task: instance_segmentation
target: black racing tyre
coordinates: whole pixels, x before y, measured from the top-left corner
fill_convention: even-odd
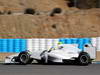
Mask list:
[[[88,53],[83,52],[81,53],[80,54],[77,60],[78,64],[84,66],[88,65],[92,62],[91,61],[90,57]]]
[[[24,64],[25,65],[31,63],[29,62],[33,62],[32,61],[29,54],[27,52],[23,52],[21,53],[20,53],[18,57],[19,59],[20,64]]]

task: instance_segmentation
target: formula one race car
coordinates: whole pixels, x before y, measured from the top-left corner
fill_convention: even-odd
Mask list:
[[[42,51],[38,50],[40,51],[30,51],[32,52],[28,51],[24,51],[17,54],[11,56],[7,56],[5,60],[5,63],[17,63],[24,64],[28,64],[32,63],[33,60],[35,60],[39,63],[48,63],[50,62],[63,63],[67,62],[68,60],[72,61],[70,60],[77,61],[74,63],[78,63],[80,65],[86,65],[90,64],[95,57],[95,52],[92,52],[96,50],[95,49],[91,44],[88,44],[84,45],[84,51],[80,50],[77,46],[78,45],[70,44],[62,44],[60,45],[56,48],[56,49],[52,47],[50,50],[46,50]]]

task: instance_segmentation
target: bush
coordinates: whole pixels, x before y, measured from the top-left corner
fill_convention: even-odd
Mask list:
[[[54,14],[59,14],[63,11],[62,10],[61,8],[54,8],[51,14],[50,15],[50,16],[54,16]]]
[[[77,0],[77,7],[81,9],[85,9],[96,8],[99,4],[100,6],[99,2],[100,0]]]
[[[53,11],[53,13],[61,13],[62,11],[62,9],[60,8],[54,8]]]
[[[56,29],[56,24],[53,24],[52,27],[54,29]]]
[[[24,13],[25,14],[33,14],[31,15],[35,14],[35,10],[31,8],[27,8]]]
[[[8,11],[7,14],[9,14],[9,15],[13,13],[10,11]]]
[[[68,4],[69,7],[75,7],[75,0],[70,0]]]

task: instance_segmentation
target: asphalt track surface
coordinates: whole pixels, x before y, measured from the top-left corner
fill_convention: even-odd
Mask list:
[[[84,66],[70,65],[57,64],[56,66],[55,64],[47,65],[36,64],[28,65],[6,65],[0,64],[0,75],[100,75],[100,64],[93,64],[88,66]]]

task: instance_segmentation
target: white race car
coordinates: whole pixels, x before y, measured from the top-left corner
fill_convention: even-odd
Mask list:
[[[95,51],[95,48],[91,45],[89,44],[84,45],[84,49],[85,49],[84,51],[80,50],[76,45],[68,44],[62,44],[57,47],[59,48],[56,48],[56,49],[52,47],[50,50],[38,51],[34,51],[32,52],[28,51],[24,51],[15,55],[9,56],[5,58],[5,63],[17,63],[24,64],[28,64],[32,63],[33,60],[35,60],[39,63],[48,63],[50,62],[63,63],[67,62],[69,60],[77,61],[75,62],[78,63],[80,65],[86,65],[90,64],[95,57],[95,52],[94,52],[93,51]],[[94,53],[92,55],[91,52],[91,51]]]

